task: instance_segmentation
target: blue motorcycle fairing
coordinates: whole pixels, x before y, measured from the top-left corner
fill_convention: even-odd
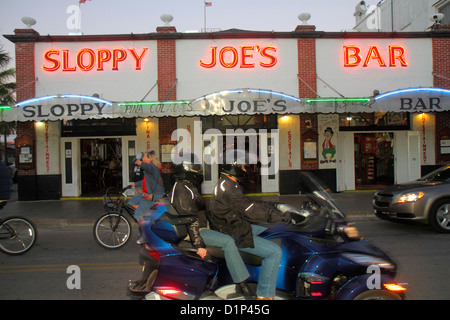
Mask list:
[[[272,238],[278,238],[282,237],[291,239],[299,243],[309,251],[325,253],[330,252],[356,252],[382,258],[389,261],[393,260],[385,253],[381,250],[365,240],[351,241],[338,241],[330,237],[326,240],[327,236],[324,236],[322,231],[301,233],[295,232],[289,230],[289,225],[283,224],[276,224],[272,225],[263,225],[268,228],[258,236],[269,239]]]
[[[204,291],[206,291],[214,283],[218,270],[217,264],[207,262],[180,254],[166,257],[160,261],[158,276],[153,286],[155,289],[161,287],[167,288],[168,287],[178,288],[193,294],[198,299]]]
[[[157,220],[157,221],[153,223],[151,227],[153,231],[157,233],[161,238],[168,242],[172,244],[176,244],[179,240],[179,237],[173,225],[168,222],[159,220]]]
[[[155,207],[150,211],[145,214],[140,226],[147,243],[151,246],[152,249],[158,252],[161,257],[166,255],[179,254],[170,244],[175,242],[176,233],[174,227],[169,223],[159,220],[162,215],[167,212],[168,204],[164,202],[155,203]],[[154,232],[156,231],[164,236],[164,238]],[[156,230],[151,230],[154,228]],[[171,241],[166,240],[170,239]]]
[[[325,296],[330,293],[329,282],[338,274],[342,274],[350,278],[358,274],[366,273],[367,266],[360,265],[344,257],[342,253],[356,253],[381,258],[391,263],[391,259],[383,252],[366,241],[352,241],[348,242],[330,241],[324,243],[322,238],[318,238],[319,241],[315,242],[312,237],[292,232],[286,232],[286,225],[282,224],[270,226],[259,235],[267,239],[274,238],[280,238],[282,241],[282,248],[283,254],[280,266],[277,283],[277,288],[287,292],[293,292],[298,298],[298,281],[300,273],[311,273],[326,278],[327,282],[321,285],[316,285],[316,289],[322,292]],[[259,272],[259,268],[251,273],[253,281],[257,282]],[[395,276],[395,269],[389,272],[392,277]]]
[[[384,252],[364,241],[347,241],[341,238],[327,235],[321,220],[317,219],[312,228],[281,224],[264,225],[268,228],[258,236],[268,239],[280,239],[283,253],[277,280],[277,289],[298,296],[299,277],[301,273],[313,273],[328,280],[323,286],[316,289],[323,291],[324,297],[329,293],[330,281],[339,273],[343,273],[346,277],[351,278],[355,276],[356,272],[365,273],[361,266],[345,258],[342,253],[356,253],[379,257],[391,261]],[[166,212],[167,206],[160,205],[148,215],[143,224],[144,234],[148,243],[160,255],[159,273],[153,288],[173,286],[187,291],[199,298],[203,292],[221,285],[226,285],[232,283],[229,273],[224,260],[208,261],[194,256],[189,256],[183,253],[185,248],[178,247],[179,241],[185,237],[175,228],[179,227],[168,223],[162,215]],[[247,265],[250,275],[249,282],[257,282],[261,267],[257,265]],[[352,293],[342,290],[339,297],[350,297]],[[346,288],[357,287],[360,282],[352,283]]]
[[[351,279],[337,291],[335,295],[335,299],[340,300],[353,300],[359,295],[369,290],[376,290],[374,289],[368,289],[367,283],[372,274],[362,274],[357,276],[356,276]],[[382,287],[384,283],[390,283],[394,282],[394,278],[392,276],[381,274],[380,277],[380,288],[376,289],[387,290]],[[401,298],[404,295],[400,293]]]

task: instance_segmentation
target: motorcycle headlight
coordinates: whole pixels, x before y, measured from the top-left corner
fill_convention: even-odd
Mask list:
[[[392,263],[381,258],[368,255],[360,254],[348,253],[344,253],[343,256],[355,263],[360,264],[365,266],[376,265],[383,269],[395,269],[395,265],[392,264]]]
[[[401,203],[414,202],[422,198],[425,194],[422,192],[411,192],[413,193],[408,193],[400,195],[396,200],[396,203]]]
[[[346,235],[349,239],[355,240],[359,240],[361,238],[359,232],[359,230],[351,224],[347,225],[342,225],[337,228],[337,231],[342,233]]]

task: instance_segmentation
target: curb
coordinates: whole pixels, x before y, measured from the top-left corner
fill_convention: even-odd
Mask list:
[[[61,228],[76,225],[84,226],[87,225],[93,226],[96,220],[94,219],[61,219],[43,218],[39,218],[35,219],[31,218],[27,218],[32,221],[37,228]]]

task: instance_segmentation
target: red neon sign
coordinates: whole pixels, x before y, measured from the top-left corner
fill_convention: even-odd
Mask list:
[[[75,71],[79,70],[84,71],[89,71],[95,69],[97,71],[103,71],[106,63],[110,62],[112,60],[111,70],[119,70],[119,63],[124,62],[130,55],[133,62],[135,70],[141,70],[143,59],[149,48],[143,48],[141,52],[139,53],[133,48],[125,50],[126,49],[115,49],[111,50],[107,49],[99,49],[95,50],[87,48],[84,48],[75,53],[71,54],[70,50],[65,49],[63,50],[51,49],[44,52],[44,62],[42,66],[44,71],[56,71],[60,69],[63,71]]]
[[[218,61],[223,68],[234,68],[239,64],[239,68],[254,68],[256,63],[265,68],[270,68],[276,65],[278,60],[276,55],[277,48],[273,46],[266,46],[262,47],[258,45],[250,45],[248,46],[240,46],[239,49],[231,46],[224,46],[218,53],[217,47],[214,46],[210,47],[210,50],[208,62],[200,61],[200,66],[206,68],[211,68],[215,67]]]
[[[344,67],[356,67],[360,65],[363,60],[363,57],[361,48],[357,46],[344,46]],[[405,56],[406,52],[405,48],[401,46],[388,46],[389,58],[389,67],[396,67],[399,61],[400,66],[404,67],[408,66]],[[372,63],[376,63],[377,61],[379,67],[385,67],[387,66],[377,45],[373,45],[369,47],[366,55],[362,67],[368,67]]]
[[[223,66],[226,68],[231,68],[235,67],[238,61],[238,53],[236,49],[232,47],[225,47],[220,51],[219,56],[219,60],[222,66]],[[225,59],[225,56],[227,52],[230,52],[231,54],[231,61],[227,62]]]

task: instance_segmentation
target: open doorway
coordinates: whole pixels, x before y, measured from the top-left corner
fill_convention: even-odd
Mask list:
[[[276,134],[272,134],[272,130],[278,129],[278,119],[276,114],[271,115],[243,115],[209,116],[202,117],[203,141],[203,161],[204,181],[202,185],[202,192],[207,194],[212,193],[219,178],[220,169],[219,165],[221,157],[226,151],[233,150],[240,150],[253,155],[251,159],[246,167],[247,175],[241,178],[240,182],[245,193],[278,192],[278,187],[277,158],[276,153],[278,150],[278,138]]]
[[[121,138],[92,138],[90,139],[80,139],[81,161],[81,183],[82,187],[81,194],[84,196],[98,196],[103,194],[107,187],[114,186],[119,189],[122,185],[122,145]]]
[[[261,164],[258,158],[259,152],[259,136],[255,134],[252,136],[243,135],[239,139],[237,135],[228,136],[224,135],[223,140],[223,154],[226,155],[229,151],[237,150],[245,152],[245,163],[246,175],[239,177],[239,181],[244,193],[261,193]],[[224,163],[227,159],[223,159]],[[244,141],[239,142],[240,139]],[[243,149],[239,149],[240,146]]]
[[[354,135],[355,153],[355,177],[356,189],[376,189],[385,187],[394,183],[394,163],[393,146],[394,136],[392,132],[380,132],[378,133],[357,133]]]

